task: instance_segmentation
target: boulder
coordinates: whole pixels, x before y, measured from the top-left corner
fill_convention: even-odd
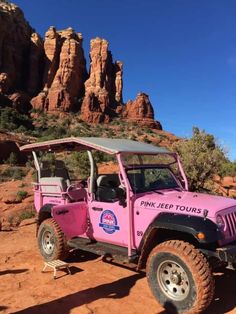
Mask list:
[[[30,96],[24,92],[17,92],[12,94],[8,97],[12,103],[11,102],[11,107],[12,107],[18,111],[19,113],[26,114],[32,109],[32,107],[30,103]]]

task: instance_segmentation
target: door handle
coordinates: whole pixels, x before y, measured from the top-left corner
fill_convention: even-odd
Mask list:
[[[59,215],[63,215],[69,212],[69,210],[63,209],[61,210],[56,211],[56,214]]]
[[[92,210],[97,211],[103,211],[103,208],[96,207],[92,207]]]

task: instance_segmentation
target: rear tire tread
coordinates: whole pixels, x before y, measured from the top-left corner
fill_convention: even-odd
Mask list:
[[[49,218],[42,222],[42,223],[39,228],[38,234],[40,234],[41,229],[45,223],[54,230],[55,236],[57,240],[57,248],[56,252],[53,253],[52,258],[48,258],[48,259],[44,256],[45,259],[49,261],[50,260],[54,260],[58,259],[63,260],[67,258],[68,254],[68,249],[66,248],[65,239],[64,233],[62,231],[60,227],[57,223],[53,218]]]

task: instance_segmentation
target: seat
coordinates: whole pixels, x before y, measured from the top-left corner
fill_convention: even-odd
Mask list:
[[[64,161],[60,160],[55,160],[55,168],[54,173],[55,177],[60,177],[64,179],[66,183],[66,184],[68,188],[71,184],[69,175],[68,170],[65,165]]]
[[[44,194],[48,194],[52,195],[61,193],[62,192],[66,192],[67,188],[67,185],[63,177],[44,177],[39,179],[39,183],[41,186],[41,190]]]
[[[120,182],[119,178],[117,174],[108,174],[104,175],[100,175],[97,180],[97,184],[96,199],[99,201],[108,202],[112,202],[116,201],[117,197],[116,189],[119,187],[120,183]]]
[[[53,175],[52,170],[50,166],[50,163],[47,161],[42,161],[40,165],[40,174],[41,178],[46,177],[51,177]]]
[[[68,187],[70,184],[69,175],[67,170],[63,161],[57,160],[56,159],[54,166],[55,169],[53,173],[53,168],[49,161],[42,161],[40,165],[40,173],[39,184],[41,185],[41,189],[42,193],[50,195],[57,195],[62,192],[66,192]]]

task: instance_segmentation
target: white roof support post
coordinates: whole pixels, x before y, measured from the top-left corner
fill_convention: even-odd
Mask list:
[[[88,157],[90,162],[90,173],[89,188],[89,192],[91,196],[92,199],[93,197],[94,192],[94,188],[95,172],[95,166],[93,157],[91,151],[88,150],[87,153],[88,153]]]
[[[34,160],[34,164],[38,174],[38,181],[41,177],[41,172],[38,159],[37,155],[35,151],[32,151],[32,153]]]

